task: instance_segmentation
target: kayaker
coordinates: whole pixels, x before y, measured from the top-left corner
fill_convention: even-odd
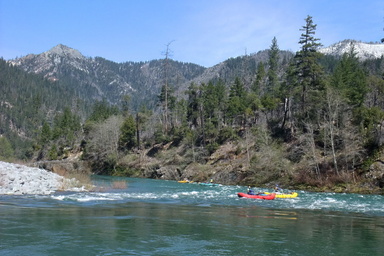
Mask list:
[[[248,191],[246,192],[250,195],[255,195],[255,194],[252,188],[250,187],[252,186],[248,186]]]
[[[278,193],[282,193],[283,191],[279,186],[277,183],[274,189],[275,192]]]

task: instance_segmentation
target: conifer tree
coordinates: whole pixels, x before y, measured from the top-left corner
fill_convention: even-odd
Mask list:
[[[268,90],[267,88],[268,93],[272,93],[275,94],[278,86],[278,74],[279,54],[279,48],[278,46],[276,37],[274,37],[269,51],[269,59],[268,63],[269,67],[268,72]]]
[[[227,115],[230,120],[235,121],[240,118],[240,122],[244,122],[244,116],[246,108],[246,99],[247,93],[245,89],[243,84],[238,77],[237,77],[234,82],[230,88],[227,110]]]
[[[340,90],[346,101],[354,107],[358,107],[362,105],[364,101],[366,94],[368,90],[367,85],[367,77],[358,59],[353,45],[352,44],[350,52],[343,54],[343,56],[336,68],[332,78],[332,86],[337,89]]]
[[[134,119],[132,115],[129,115],[124,121],[120,130],[119,147],[124,150],[128,150],[133,148],[136,144],[136,140],[137,136],[136,131],[136,124]]]
[[[40,136],[40,143],[44,145],[45,144],[49,142],[51,138],[52,135],[50,126],[49,125],[47,122],[43,122],[45,123],[43,124]]]
[[[198,87],[198,86],[193,83],[191,83],[186,93],[188,98],[187,101],[187,120],[190,124],[191,128],[197,128],[199,123],[198,121],[199,115],[199,106],[200,102],[199,101],[200,93]]]
[[[10,160],[14,155],[14,151],[11,144],[10,143],[8,139],[4,136],[0,135],[0,160]]]
[[[256,78],[253,84],[252,83],[251,91],[259,95],[262,94],[264,94],[265,86],[264,82],[265,82],[266,73],[265,68],[265,64],[262,62],[260,62],[257,67],[256,74]]]
[[[290,70],[290,76],[295,76],[288,79],[292,84],[293,88],[300,88],[299,94],[300,96],[300,106],[301,112],[304,118],[309,118],[311,111],[315,110],[317,104],[319,104],[321,93],[324,89],[323,74],[323,70],[319,62],[321,55],[317,50],[321,45],[318,38],[315,37],[315,33],[317,25],[313,23],[312,17],[308,15],[305,21],[306,24],[299,30],[303,32],[300,38],[299,44],[301,44],[301,49],[296,54],[293,60],[293,66]]]
[[[218,127],[222,117],[222,112],[221,108],[222,102],[225,98],[225,88],[221,83],[215,84],[211,81],[207,85],[203,84],[201,87],[202,93],[202,99],[204,107],[204,114],[205,118],[210,120],[214,125],[216,128]]]

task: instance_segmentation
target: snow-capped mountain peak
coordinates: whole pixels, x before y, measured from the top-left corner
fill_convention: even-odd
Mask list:
[[[352,46],[354,49],[355,54],[356,52],[358,58],[362,60],[373,58],[381,58],[384,54],[384,44],[376,43],[366,43],[353,40],[346,40],[339,42],[331,45],[331,46],[320,49],[319,51],[324,54],[341,56],[345,53],[347,53],[351,52]]]

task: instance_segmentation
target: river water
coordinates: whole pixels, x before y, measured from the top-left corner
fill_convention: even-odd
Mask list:
[[[0,195],[0,255],[32,256],[37,255],[307,255],[384,255],[384,196],[370,195],[298,192],[299,196],[293,199],[266,200],[238,198],[236,192],[246,192],[246,187],[238,186],[204,186],[196,184],[183,184],[173,181],[130,178],[116,178],[95,176],[94,183],[105,188],[97,192],[60,192],[50,195],[16,196]],[[126,188],[118,189],[111,188],[117,181],[120,185],[126,183]]]

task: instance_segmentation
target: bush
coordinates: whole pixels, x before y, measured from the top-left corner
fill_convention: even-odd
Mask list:
[[[215,142],[211,143],[206,146],[207,151],[208,149],[209,154],[211,154],[215,152],[219,147],[219,144]]]
[[[225,127],[219,131],[219,136],[218,140],[219,144],[223,144],[227,141],[230,140],[234,140],[238,137],[237,136],[235,132],[232,127]]]
[[[14,155],[14,151],[11,144],[10,143],[6,137],[1,136],[0,139],[0,160],[10,160]]]

